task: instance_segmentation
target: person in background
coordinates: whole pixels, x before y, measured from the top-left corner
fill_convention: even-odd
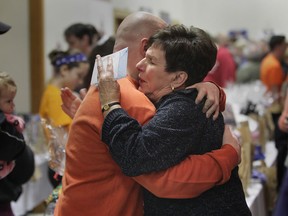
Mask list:
[[[95,85],[92,85],[78,110],[69,114],[73,119],[66,148],[66,167],[62,182],[63,186],[63,192],[60,196],[56,206],[55,216],[65,215],[73,216],[84,215],[114,215],[139,216],[143,215],[143,201],[140,184],[162,197],[170,197],[197,196],[205,190],[228,180],[232,169],[239,163],[239,146],[229,130],[225,131],[222,143],[231,145],[225,145],[219,150],[199,156],[193,155],[177,166],[165,171],[141,176],[133,179],[124,175],[119,167],[112,159],[106,146],[101,140],[100,135],[103,122],[98,92]],[[163,20],[149,13],[143,12],[135,12],[125,18],[117,30],[114,51],[128,47],[129,51],[127,69],[127,77],[119,80],[126,97],[122,99],[129,113],[136,117],[139,122],[143,124],[149,121],[155,113],[155,107],[138,89],[138,72],[135,64],[145,56],[146,46],[149,37],[167,24]],[[208,93],[204,111],[208,117],[212,116],[216,118],[219,113],[219,89],[212,83],[200,83],[192,87],[199,88],[199,93],[196,101],[199,102]],[[220,90],[221,107],[220,111],[224,109],[225,94]],[[70,105],[74,103],[75,97],[71,97],[71,104],[63,102],[68,114]],[[203,170],[204,164],[208,168]],[[78,100],[79,105],[82,100]]]
[[[288,215],[288,208],[287,204],[288,200],[288,174],[287,170],[288,164],[288,154],[286,154],[285,162],[284,164],[286,168],[286,171],[283,177],[282,183],[280,188],[279,191],[276,204],[273,212],[273,216],[277,216]],[[288,132],[288,96],[287,91],[284,104],[284,108],[279,118],[278,123],[279,128],[282,132],[287,134]],[[288,145],[288,143],[285,144]]]
[[[187,27],[183,25],[172,25],[160,30],[148,39],[146,56],[136,65],[139,72],[139,91],[143,92],[156,107],[156,113],[150,121],[143,126],[134,118],[129,115],[120,104],[125,96],[120,93],[119,83],[114,79],[112,58],[108,59],[107,70],[103,67],[101,57],[97,55],[97,62],[99,81],[98,87],[100,95],[100,99],[104,121],[102,128],[101,138],[108,146],[112,157],[121,168],[125,175],[132,177],[165,170],[178,164],[191,154],[200,155],[221,148],[224,129],[224,121],[221,113],[217,119],[207,118],[203,112],[204,100],[199,104],[194,103],[197,96],[197,89],[187,89],[188,86],[201,82],[214,65],[217,54],[217,48],[208,34],[204,31],[196,27]],[[144,201],[144,215],[150,216],[183,215],[230,215],[249,216],[251,213],[246,203],[243,189],[237,167],[232,172],[230,180],[226,183],[210,189],[196,197],[192,196],[181,199],[176,196],[172,199],[161,198],[147,190],[143,189]],[[202,169],[206,169],[209,165],[205,164]]]
[[[42,96],[39,111],[40,116],[45,119],[55,127],[62,126],[68,133],[72,119],[66,114],[65,114],[61,108],[62,101],[60,96],[61,92],[61,88],[68,87],[73,90],[77,87],[82,84],[87,71],[81,67],[81,62],[87,62],[87,59],[85,55],[81,53],[77,53],[71,54],[67,52],[57,50],[53,50],[49,55],[50,61],[52,66],[54,70],[54,74],[52,78],[46,88]],[[49,177],[52,184],[55,188],[61,181],[61,176],[55,175],[54,171],[49,168]]]
[[[239,83],[248,83],[253,81],[260,80],[260,64],[263,54],[262,50],[261,49],[260,44],[255,41],[250,41],[245,44],[245,45],[243,49],[243,53],[244,61],[237,69],[236,74],[236,82]]]
[[[30,179],[34,172],[34,155],[30,147],[26,145],[24,138],[22,134],[24,127],[24,121],[20,117],[13,115],[15,107],[14,100],[17,91],[17,87],[13,79],[5,72],[0,72],[0,138],[1,142],[0,147],[0,216],[12,216],[13,214],[10,204],[11,201],[16,201],[22,193],[22,185]],[[1,22],[0,27],[1,29]]]
[[[228,83],[234,83],[236,79],[236,64],[234,60],[233,56],[228,47],[229,42],[228,44],[229,38],[228,40],[227,36],[222,35],[218,35],[215,39],[215,42],[218,48],[217,57],[216,63],[215,64],[204,80],[207,81],[213,81],[220,86],[225,88],[226,87]]]
[[[271,108],[271,112],[273,121],[275,126],[274,135],[275,144],[278,151],[277,156],[277,190],[279,190],[281,186],[282,180],[286,172],[286,168],[284,164],[287,153],[287,146],[288,134],[281,131],[278,126],[278,120],[281,114],[282,110],[282,103],[283,99],[281,95],[282,84],[284,83],[285,78],[285,74],[281,63],[284,57],[287,46],[286,38],[282,35],[275,35],[270,38],[269,43],[270,52],[265,56],[261,62],[260,69],[260,78],[263,84],[266,86],[267,94],[271,96],[274,100],[273,106]]]
[[[113,48],[115,41],[114,37],[109,36],[100,32],[91,24],[76,23],[71,25],[65,30],[64,35],[67,42],[70,50],[76,49],[82,52],[87,56],[89,64],[89,70],[87,76],[85,77],[83,85],[80,87],[88,89],[90,86],[91,79],[93,71],[96,55],[99,54],[103,56],[113,53]]]
[[[275,35],[270,38],[269,43],[270,52],[265,56],[261,62],[260,73],[260,78],[262,82],[266,87],[267,91],[268,92],[272,94],[277,98],[280,98],[280,93],[282,85],[285,79],[285,74],[281,64],[282,60],[283,61],[285,53],[287,46],[287,44],[285,36],[281,35]]]

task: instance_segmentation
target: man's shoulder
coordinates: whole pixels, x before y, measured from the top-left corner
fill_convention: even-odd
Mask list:
[[[130,116],[136,119],[137,119],[140,124],[144,124],[152,118],[155,113],[155,108],[151,101],[141,92],[139,91],[138,90],[134,82],[127,77],[122,79],[118,80],[120,87],[121,99],[120,97],[121,106],[128,112]]]
[[[271,54],[268,54],[268,55],[264,57],[261,63],[261,67],[267,67],[267,68],[276,66],[280,66],[280,62]]]
[[[136,103],[143,103],[144,106],[146,103],[151,104],[151,103],[147,97],[141,92],[138,90],[136,84],[131,80],[127,77],[124,78],[120,79],[119,78],[118,82],[120,86],[121,100],[121,105],[122,103],[122,102],[126,102],[135,104]]]

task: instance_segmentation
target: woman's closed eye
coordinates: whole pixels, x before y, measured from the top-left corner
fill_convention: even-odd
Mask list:
[[[149,64],[155,65],[155,64],[152,59],[153,58],[147,57],[146,58],[146,62]]]

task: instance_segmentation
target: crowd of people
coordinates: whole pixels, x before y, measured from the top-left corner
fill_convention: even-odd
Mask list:
[[[288,102],[286,76],[288,69],[285,57],[287,53],[287,43],[284,35],[272,35],[267,42],[254,41],[247,38],[232,38],[222,35],[212,37],[200,28],[181,25],[169,25],[160,18],[150,13],[138,11],[129,15],[121,22],[114,37],[100,32],[91,24],[75,23],[64,29],[63,34],[68,46],[68,50],[52,50],[48,56],[53,70],[53,75],[47,84],[41,100],[39,115],[54,127],[62,127],[68,136],[65,152],[65,171],[60,174],[48,166],[49,179],[58,194],[49,201],[55,203],[55,216],[91,215],[222,215],[252,215],[245,201],[245,194],[238,173],[238,166],[241,161],[241,147],[239,141],[225,122],[222,113],[225,109],[226,97],[223,87],[260,80],[266,88],[266,93],[272,96],[277,109],[273,109],[272,115],[275,128],[274,134],[275,144],[278,151],[277,162],[277,186],[279,197],[274,211],[275,216],[287,214],[285,206],[288,176],[286,169],[287,164]],[[24,120],[15,114],[13,101],[17,91],[17,86],[7,72],[0,72],[0,133],[1,139],[0,164],[0,214],[4,216],[13,215],[9,202],[18,200],[21,193],[21,186],[30,179],[34,171],[34,154],[23,138]],[[118,80],[114,79],[113,60],[109,57],[107,67],[103,65],[102,57],[124,48],[128,46],[127,77]],[[94,66],[97,67],[99,84],[90,85]],[[0,34],[6,33],[12,27],[0,22]]]

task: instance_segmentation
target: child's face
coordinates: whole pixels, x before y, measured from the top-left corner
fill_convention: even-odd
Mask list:
[[[12,114],[14,111],[15,104],[14,103],[14,99],[16,94],[16,90],[12,91],[11,89],[7,89],[3,91],[2,91],[0,99],[0,110],[7,114]]]
[[[73,90],[77,87],[83,83],[83,80],[86,75],[88,71],[86,68],[80,67],[75,67],[71,69],[65,74],[64,79],[64,87],[68,87]]]

